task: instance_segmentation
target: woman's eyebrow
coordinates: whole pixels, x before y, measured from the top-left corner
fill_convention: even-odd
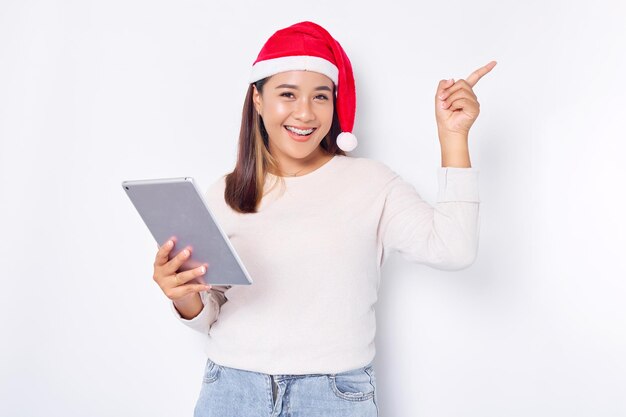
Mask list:
[[[277,85],[276,89],[283,88],[290,88],[298,90],[299,89],[298,86],[289,84],[282,84],[278,86]],[[319,86],[315,88],[316,92],[318,90],[325,90],[331,92],[333,91],[327,86]]]

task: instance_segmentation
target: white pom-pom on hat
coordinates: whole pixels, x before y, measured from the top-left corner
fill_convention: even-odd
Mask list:
[[[353,150],[357,147],[358,143],[356,136],[352,133],[348,132],[341,132],[337,137],[336,142],[339,148],[344,151],[349,152]]]

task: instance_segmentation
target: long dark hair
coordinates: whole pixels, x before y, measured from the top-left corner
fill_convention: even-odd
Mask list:
[[[263,197],[267,171],[278,172],[278,165],[276,159],[269,153],[268,134],[262,120],[253,103],[254,85],[260,94],[263,94],[263,86],[270,77],[266,78],[250,84],[248,89],[243,107],[236,166],[232,172],[226,175],[226,185],[224,195],[226,203],[234,210],[241,213],[255,213]],[[337,145],[335,140],[341,131],[336,109],[336,100],[335,91],[333,91],[333,120],[329,132],[319,145],[329,154],[346,155]]]

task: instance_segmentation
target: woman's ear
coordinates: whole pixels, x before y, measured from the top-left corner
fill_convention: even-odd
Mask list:
[[[253,103],[258,114],[261,114],[261,96],[256,87],[256,85],[253,85]]]

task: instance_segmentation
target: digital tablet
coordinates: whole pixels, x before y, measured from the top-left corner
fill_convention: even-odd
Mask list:
[[[198,267],[205,263],[209,264],[207,271],[203,276],[206,283],[213,285],[249,285],[253,282],[242,261],[206,203],[192,177],[137,180],[122,181],[123,188],[156,241],[159,248],[172,236],[175,240],[175,244],[169,255],[170,260],[188,246],[191,247],[191,255],[177,271],[184,271]]]

